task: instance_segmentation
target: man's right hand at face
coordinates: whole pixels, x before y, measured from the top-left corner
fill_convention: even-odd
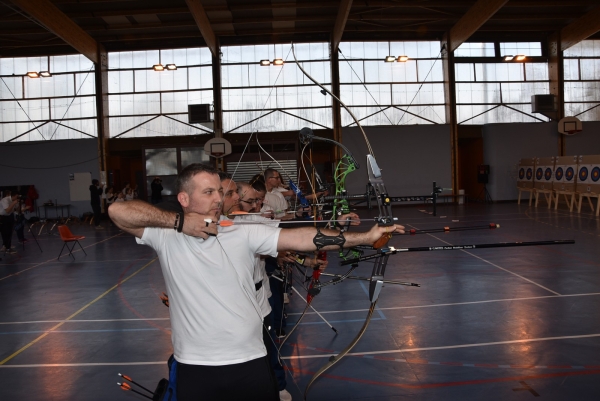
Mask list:
[[[217,236],[217,223],[218,219],[216,216],[206,215],[191,212],[189,213],[185,213],[184,218],[184,222],[182,232],[187,235],[201,238],[206,239],[210,236]],[[209,219],[213,222],[209,223],[205,220]]]

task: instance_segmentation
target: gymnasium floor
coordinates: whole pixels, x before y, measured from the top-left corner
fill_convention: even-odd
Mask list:
[[[587,212],[580,214],[515,204],[470,204],[462,206],[441,205],[437,218],[420,211],[421,207],[394,208],[400,223],[419,229],[499,223],[501,229],[394,237],[389,244],[404,247],[568,239],[577,240],[575,245],[408,253],[390,256],[385,279],[420,283],[421,288],[386,284],[369,328],[353,352],[317,381],[310,390],[308,400],[527,400],[539,397],[544,400],[600,400],[600,220]],[[114,227],[96,231],[88,225],[72,224],[72,232],[87,236],[82,242],[87,256],[77,248],[74,261],[67,255],[56,261],[62,243],[58,237],[45,234],[38,237],[43,254],[32,240],[15,255],[4,255],[0,265],[0,400],[143,400],[140,396],[119,389],[117,372],[126,374],[152,390],[160,378],[167,376],[166,360],[171,353],[168,311],[158,298],[165,286],[154,253]],[[325,287],[312,304],[339,332],[338,336],[314,313],[308,313],[283,348],[282,354],[290,372],[288,388],[295,400],[301,400],[306,383],[333,352],[342,350],[360,330],[369,306],[366,282],[347,280],[338,285]],[[304,307],[299,295],[293,295],[289,307],[289,320],[292,325]],[[345,273],[331,251],[329,273]],[[369,276],[371,265],[365,262],[353,275]],[[362,210],[361,217],[375,212]]]

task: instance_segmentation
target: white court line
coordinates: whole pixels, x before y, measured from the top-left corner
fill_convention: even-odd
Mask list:
[[[29,324],[55,323],[85,323],[89,322],[93,323],[98,322],[115,322],[138,321],[157,321],[170,320],[170,318],[131,318],[129,319],[107,319],[85,320],[54,320],[32,321],[27,321],[5,322],[0,322],[0,325]]]
[[[598,293],[570,294],[568,295],[553,295],[530,297],[488,300],[453,303],[409,306],[387,307],[378,307],[378,309],[385,310],[413,309],[418,308],[426,308],[448,306],[454,306],[478,304],[488,303],[522,301],[527,300],[548,299],[546,298],[558,299],[566,297],[599,296],[600,292]],[[334,313],[359,312],[365,312],[369,309],[355,309],[353,310],[344,310],[324,311],[320,311],[321,314]],[[288,316],[299,315],[302,313],[289,313]],[[308,312],[305,314],[313,314],[313,312]]]
[[[550,292],[556,295],[560,296],[561,294],[531,280],[511,271],[493,263],[487,260],[465,250],[460,251],[463,252],[484,262],[504,271],[522,279]],[[452,243],[445,241],[431,234],[427,234],[427,235],[440,241],[450,246],[454,245]],[[416,229],[418,227],[411,226]]]
[[[79,363],[57,364],[34,364],[12,365],[0,365],[0,368],[35,368],[58,367],[75,367],[98,366],[126,366],[149,365],[166,365],[167,361],[153,361],[151,362],[134,362],[94,363]]]
[[[553,341],[558,340],[575,339],[600,337],[600,333],[593,334],[570,336],[550,337],[515,340],[481,343],[464,344],[445,346],[432,347],[414,348],[391,350],[364,352],[359,352],[349,353],[346,355],[353,356],[373,355],[384,354],[426,351],[465,348],[512,344],[532,342]],[[296,356],[282,357],[282,359],[289,359],[287,360],[298,359],[328,358],[336,354],[322,354],[318,355],[312,355]]]
[[[529,339],[482,343],[467,344],[463,344],[447,346],[431,347],[415,348],[391,350],[364,352],[360,352],[348,353],[349,356],[356,356],[373,355],[397,353],[452,349],[510,344],[532,342],[550,341],[559,340],[600,337],[600,333],[586,335],[537,338]],[[147,365],[161,365],[167,363],[164,361],[158,361],[154,362],[126,362],[104,363],[80,363],[58,364],[35,364],[13,365],[0,365],[0,368],[28,368],[51,367],[74,367],[97,366],[124,366]],[[319,355],[291,356],[281,358],[286,360],[301,359],[328,358],[335,354],[321,354]]]
[[[544,299],[558,299],[570,297],[599,296],[600,292],[596,293],[589,293],[562,295],[557,296],[553,295],[543,296],[500,299],[476,301],[453,303],[408,306],[388,307],[377,307],[383,311],[390,310],[411,309],[441,307],[450,306],[473,305],[489,303],[522,301]],[[0,325],[33,324],[54,323],[86,323],[109,322],[163,321],[170,320],[170,318],[132,318],[128,319],[111,319],[65,320],[52,320],[1,322]],[[325,314],[351,313],[358,312],[365,312],[369,309],[352,309],[350,310],[343,310],[321,311],[318,313]],[[288,316],[302,315],[298,312],[296,313],[288,313]],[[307,311],[307,315],[316,313]]]

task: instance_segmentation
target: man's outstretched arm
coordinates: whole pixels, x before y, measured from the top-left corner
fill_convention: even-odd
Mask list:
[[[138,200],[132,200],[130,201],[113,203],[108,210],[109,216],[116,225],[123,230],[141,239],[146,227],[153,227],[175,229],[175,225],[178,218],[178,213],[160,209],[148,203]],[[207,225],[204,219],[209,218],[214,219],[214,216],[202,215],[195,213],[186,213],[182,216],[184,220],[182,232],[187,235],[198,237],[205,239],[211,234],[217,234],[217,229],[214,223]]]
[[[316,228],[312,227],[303,227],[301,228],[282,229],[278,241],[278,250],[284,250],[313,251],[317,249],[314,239],[317,234]],[[404,233],[404,226],[400,225],[396,225],[385,227],[381,227],[376,225],[366,232],[347,232],[343,233],[344,242],[342,247],[346,248],[361,245],[372,245],[380,238],[387,233],[395,232]],[[328,237],[338,237],[339,231],[327,229],[320,229],[321,233]],[[321,249],[328,250],[340,249],[339,245],[327,245]],[[341,238],[335,241],[340,242]]]

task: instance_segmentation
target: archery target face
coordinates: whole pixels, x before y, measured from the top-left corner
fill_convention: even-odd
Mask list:
[[[525,168],[523,167],[522,166],[519,170],[519,181],[523,181],[525,177]]]
[[[558,166],[555,171],[555,181],[558,182],[562,182],[564,178],[564,169],[562,166]]]
[[[565,175],[565,180],[568,182],[573,182],[575,175],[575,168],[571,166],[570,166],[566,168]]]
[[[579,167],[578,176],[578,182],[581,183],[588,183],[589,178],[590,174],[589,175],[592,166],[588,165],[582,165]]]
[[[529,167],[526,172],[526,175],[527,181],[531,181],[533,177],[533,168],[531,167]]]
[[[553,177],[553,169],[550,167],[546,167],[544,170],[544,179],[549,182],[551,182]]]
[[[598,166],[594,166],[591,171],[590,176],[591,180],[595,183],[599,183],[600,177],[600,167]]]
[[[540,166],[536,168],[536,176],[535,174],[536,181],[541,181],[544,176],[544,172],[545,166]]]

